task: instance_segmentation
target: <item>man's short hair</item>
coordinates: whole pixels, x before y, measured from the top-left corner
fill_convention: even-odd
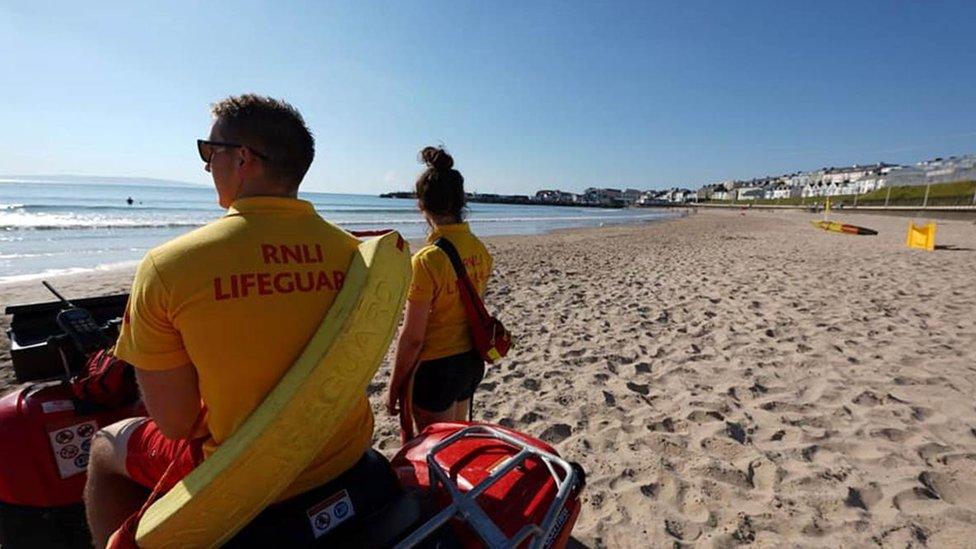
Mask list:
[[[226,140],[250,147],[268,158],[267,163],[271,175],[298,187],[314,159],[314,139],[298,110],[283,100],[252,94],[245,94],[227,98],[212,105],[212,113],[219,121],[222,135]]]

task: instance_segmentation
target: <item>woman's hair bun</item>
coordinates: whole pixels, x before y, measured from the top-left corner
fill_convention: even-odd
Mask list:
[[[452,157],[442,148],[429,146],[424,148],[420,151],[420,158],[428,167],[440,172],[450,170],[453,166],[454,162]]]

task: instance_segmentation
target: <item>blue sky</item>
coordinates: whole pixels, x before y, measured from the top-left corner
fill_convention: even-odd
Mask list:
[[[0,174],[130,175],[209,183],[193,144],[209,130],[208,104],[226,95],[253,91],[287,99],[300,109],[317,137],[318,155],[305,183],[306,190],[370,193],[409,188],[418,170],[415,153],[424,144],[443,143],[454,155],[471,191],[521,193],[552,187],[578,191],[588,186],[663,188],[853,163],[906,162],[976,151],[976,49],[971,41],[976,2],[883,2],[546,2],[340,3],[230,2],[125,2],[0,4]]]

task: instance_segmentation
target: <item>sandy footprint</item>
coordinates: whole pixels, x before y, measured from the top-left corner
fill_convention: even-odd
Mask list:
[[[931,471],[925,471],[920,474],[918,479],[921,484],[937,497],[948,503],[965,507],[976,510],[976,485],[968,479],[959,478],[955,475],[946,473]]]

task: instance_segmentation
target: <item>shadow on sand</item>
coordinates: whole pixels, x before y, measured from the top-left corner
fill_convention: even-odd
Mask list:
[[[592,549],[588,546],[574,537],[570,537],[565,548],[570,549]]]

